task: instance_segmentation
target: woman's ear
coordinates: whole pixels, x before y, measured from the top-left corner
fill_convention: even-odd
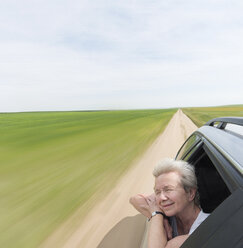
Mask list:
[[[195,188],[191,188],[188,193],[189,197],[189,201],[193,201],[195,197],[197,189]]]

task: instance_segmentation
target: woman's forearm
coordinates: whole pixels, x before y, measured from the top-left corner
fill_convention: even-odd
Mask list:
[[[140,195],[136,195],[132,197],[131,197],[129,201],[137,211],[138,211],[148,218],[152,217],[151,216],[151,214],[148,209],[148,205],[145,199],[145,196]]]
[[[167,236],[164,228],[163,221],[163,216],[159,214],[153,216],[149,222],[149,226],[148,241],[148,248],[163,248],[166,246],[167,242]]]

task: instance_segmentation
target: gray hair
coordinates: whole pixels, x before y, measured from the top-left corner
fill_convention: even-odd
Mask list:
[[[193,165],[191,165],[185,161],[181,160],[176,160],[169,158],[165,158],[156,165],[153,171],[153,175],[156,177],[160,176],[162,174],[170,172],[178,172],[181,177],[181,183],[184,188],[186,192],[189,192],[191,188],[198,189],[197,184],[197,179],[195,173],[195,169]],[[196,193],[194,200],[194,203],[198,206],[200,205],[199,198],[199,194],[197,190]]]

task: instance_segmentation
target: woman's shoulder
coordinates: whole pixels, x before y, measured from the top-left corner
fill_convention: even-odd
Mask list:
[[[196,220],[201,223],[202,222],[211,214],[203,212],[203,210],[201,210]]]

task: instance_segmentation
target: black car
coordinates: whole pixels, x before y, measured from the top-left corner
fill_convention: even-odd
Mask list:
[[[198,187],[202,209],[207,213],[211,213],[209,217],[194,231],[181,247],[184,248],[243,248],[243,118],[238,117],[226,117],[224,118],[217,118],[210,121],[193,133],[186,141],[177,154],[176,159],[181,159],[187,161],[195,166],[196,173],[198,181]]]

